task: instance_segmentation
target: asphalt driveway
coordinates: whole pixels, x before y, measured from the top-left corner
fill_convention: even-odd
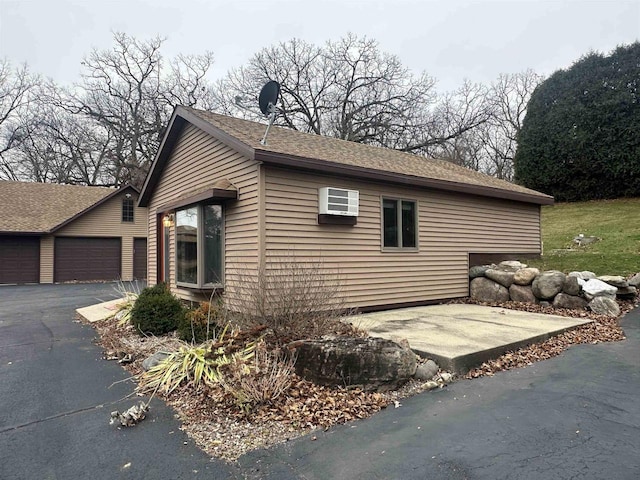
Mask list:
[[[131,382],[112,383],[128,378],[118,363],[101,360],[101,349],[92,343],[95,333],[92,328],[72,321],[74,309],[112,299],[116,295],[111,284],[9,287],[0,287],[0,479],[186,479],[190,478],[321,479],[635,479],[640,475],[640,310],[636,310],[622,320],[628,339],[622,342],[572,347],[561,356],[520,369],[470,381],[458,381],[443,389],[402,400],[400,408],[390,408],[373,417],[243,456],[235,467],[206,457],[180,432],[172,411],[155,399],[147,419],[134,428],[120,430],[108,424],[110,410],[129,408],[135,400],[123,398],[134,390]]]
[[[232,477],[229,467],[225,463],[209,460],[181,431],[172,411],[160,401],[153,400],[148,418],[134,428],[120,430],[109,424],[110,411],[127,409],[139,400],[135,397],[124,399],[135,388],[131,382],[113,383],[127,378],[127,373],[115,362],[108,362],[101,358],[101,349],[92,343],[95,333],[92,328],[73,321],[74,309],[116,298],[113,284],[0,286],[0,479],[93,479],[220,479]]]

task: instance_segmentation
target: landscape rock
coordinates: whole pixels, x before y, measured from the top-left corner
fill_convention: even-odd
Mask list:
[[[607,275],[597,277],[597,279],[615,287],[621,288],[622,287],[628,287],[629,285],[627,281],[621,276]]]
[[[632,286],[638,288],[640,285],[640,273],[637,273],[631,277],[628,281],[629,286]]]
[[[497,268],[500,270],[514,272],[514,273],[519,270],[527,267],[527,265],[522,263],[518,261],[503,261],[498,264]]]
[[[578,244],[580,246],[585,246],[596,242],[600,240],[600,238],[593,236],[585,236],[582,234],[577,235],[579,236],[574,237],[574,243]]]
[[[572,277],[567,277],[563,287],[563,292],[568,295],[576,296],[580,295],[581,289],[581,285],[579,277],[570,276]],[[581,281],[584,282],[584,280]]]
[[[392,389],[404,383],[415,374],[417,367],[417,357],[411,350],[390,340],[374,337],[337,337],[312,340],[302,340],[288,345],[296,352],[297,358],[295,366],[297,374],[308,380],[321,385],[339,385],[362,388],[367,391]]]
[[[157,352],[147,358],[142,362],[142,366],[145,371],[149,370],[157,365],[167,358],[170,354],[166,352]]]
[[[495,269],[488,269],[485,273],[485,277],[486,277],[507,288],[509,288],[514,282],[514,277],[515,273],[511,271],[507,271]]]
[[[595,279],[596,277],[595,273],[594,272],[586,271],[573,271],[568,274],[568,276],[576,277],[579,278],[583,280]]]
[[[617,316],[620,314],[620,310],[619,306],[615,300],[607,296],[597,296],[590,301],[588,305],[591,310],[595,313],[603,315],[613,316]]]
[[[469,269],[469,276],[471,279],[484,276],[486,271],[492,267],[488,265],[483,265],[481,266],[474,266]]]
[[[628,286],[626,287],[622,287],[618,288],[618,290],[616,294],[617,298],[628,300],[633,300],[637,295],[637,288],[633,286]]]
[[[609,284],[597,279],[589,279],[582,287],[583,293],[586,298],[590,300],[595,297],[604,296],[614,297],[617,292],[617,287],[610,285]]]
[[[577,310],[582,310],[587,308],[588,302],[584,298],[560,292],[556,295],[553,301],[553,307],[558,308],[572,309]]]
[[[514,283],[518,285],[530,285],[533,281],[540,273],[539,269],[531,267],[526,267],[528,268],[523,268],[518,270],[514,275]]]
[[[485,277],[478,277],[470,281],[470,295],[472,299],[482,302],[493,303],[501,303],[509,300],[509,292],[507,288]]]
[[[509,294],[512,301],[526,303],[537,303],[537,299],[533,293],[531,286],[513,284],[509,288]]]
[[[564,273],[557,271],[546,271],[535,278],[532,284],[533,293],[537,298],[546,300],[551,299],[560,292],[562,291],[566,278]]]
[[[418,365],[414,374],[414,378],[421,381],[427,381],[432,379],[437,374],[439,370],[439,366],[432,360],[427,360],[427,362]]]

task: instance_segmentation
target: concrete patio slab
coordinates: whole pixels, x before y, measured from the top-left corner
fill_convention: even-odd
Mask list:
[[[116,314],[120,305],[124,303],[124,299],[121,298],[89,306],[76,309],[76,313],[88,321],[93,322],[100,321],[110,317]]]
[[[354,324],[366,330],[373,336],[391,339],[405,338],[416,353],[434,360],[444,369],[462,374],[488,360],[493,359],[508,351],[545,340],[565,331],[590,322],[591,320],[511,310],[504,308],[462,304],[449,304],[399,309],[359,315],[352,320]]]

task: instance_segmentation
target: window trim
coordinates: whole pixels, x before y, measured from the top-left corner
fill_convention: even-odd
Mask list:
[[[382,195],[380,198],[380,238],[381,252],[400,252],[404,253],[411,252],[419,252],[419,201],[414,198],[387,196]],[[397,222],[398,247],[385,246],[384,241],[384,200],[391,201],[395,201],[398,209]],[[414,204],[415,208],[415,236],[415,247],[406,247],[402,246],[402,202],[410,202]]]
[[[121,223],[125,223],[129,224],[131,223],[135,223],[135,203],[133,199],[133,198],[124,196],[122,199],[121,206]],[[130,202],[131,206],[131,220],[125,220],[125,202]]]
[[[225,278],[225,228],[226,223],[225,219],[226,211],[224,204],[221,202],[214,201],[210,202],[186,205],[176,209],[174,214],[176,219],[174,226],[175,230],[174,235],[174,254],[175,276],[176,286],[181,288],[203,290],[211,290],[224,288]],[[177,231],[177,215],[178,211],[186,210],[195,207],[197,208],[197,242],[196,251],[197,273],[197,283],[180,282],[178,278],[178,251],[177,244],[178,240]],[[216,283],[204,283],[204,263],[205,259],[204,250],[204,207],[208,205],[216,205],[220,206],[221,210],[222,227],[221,232],[221,269],[220,282]]]

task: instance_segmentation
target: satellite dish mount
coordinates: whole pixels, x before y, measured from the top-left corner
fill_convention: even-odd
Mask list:
[[[271,80],[264,85],[259,96],[259,106],[261,111],[264,115],[269,117],[269,121],[264,135],[260,143],[263,145],[267,145],[267,138],[269,130],[275,120],[277,109],[276,107],[280,91],[280,85],[278,82]]]

